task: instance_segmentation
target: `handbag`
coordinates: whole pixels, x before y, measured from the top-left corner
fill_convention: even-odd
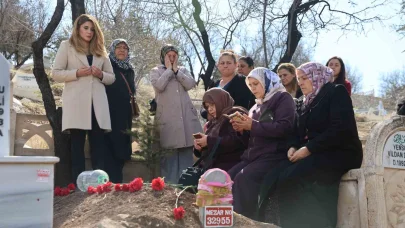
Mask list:
[[[155,98],[149,101],[150,107],[149,111],[151,116],[155,115],[157,108],[157,104]]]
[[[140,110],[138,104],[137,105],[136,99],[130,88],[129,84],[124,75],[121,71],[120,73],[123,79],[127,86],[129,92],[130,98],[131,107],[133,116],[133,118],[135,118],[139,117],[140,113]]]
[[[208,157],[204,157],[202,156],[194,163],[192,167],[189,167],[183,171],[179,179],[178,184],[183,186],[183,188],[189,186],[193,186],[194,190],[197,188],[198,182],[200,178],[205,172],[207,170],[211,167],[212,163],[221,139],[219,136],[211,152]],[[199,165],[203,160],[204,162],[204,167],[198,167]]]

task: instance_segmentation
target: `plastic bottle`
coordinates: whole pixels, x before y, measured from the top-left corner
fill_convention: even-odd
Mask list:
[[[82,192],[86,192],[89,186],[98,187],[96,186],[104,184],[109,181],[109,177],[107,173],[105,171],[101,170],[94,170],[90,171],[85,171],[80,174],[77,179],[77,186]]]

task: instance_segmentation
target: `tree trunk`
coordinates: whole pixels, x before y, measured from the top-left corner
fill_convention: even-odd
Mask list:
[[[274,67],[272,71],[276,72],[278,67],[281,63],[287,63],[291,61],[294,54],[301,38],[302,36],[301,32],[298,30],[297,23],[298,13],[297,9],[301,3],[303,1],[301,0],[294,0],[289,10],[288,21],[288,34],[286,44],[287,47],[285,52],[281,58],[276,66]]]
[[[203,22],[200,16],[201,12],[201,5],[198,0],[192,0],[192,4],[193,4],[195,11],[194,9],[193,17],[200,32],[203,43],[203,46],[207,60],[208,60],[208,65],[207,69],[204,74],[200,74],[200,77],[203,81],[205,90],[209,89],[208,88],[213,82],[211,79],[211,77],[215,67],[215,61],[212,55],[212,53],[210,49],[210,44],[208,34],[205,27]]]
[[[84,0],[70,0],[72,11],[72,22],[73,24],[77,17],[79,17],[81,15],[86,13],[85,11],[85,7]]]
[[[265,28],[266,22],[266,14],[268,1],[266,0],[264,0],[263,11],[262,29],[262,40],[264,53],[265,61],[265,67],[269,67],[269,64],[267,50],[266,30]]]
[[[65,185],[71,181],[70,151],[69,140],[68,136],[61,133],[61,118],[62,112],[60,108],[57,110],[49,80],[44,68],[43,57],[43,50],[54,32],[58,26],[62,18],[65,7],[64,6],[64,0],[58,0],[56,8],[50,21],[44,31],[38,39],[32,43],[34,67],[33,71],[42,96],[47,117],[53,130],[53,135],[55,152],[55,156],[60,157],[60,162],[56,164],[55,171],[55,185]]]

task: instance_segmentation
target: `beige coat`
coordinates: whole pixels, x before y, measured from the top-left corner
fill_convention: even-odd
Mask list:
[[[180,66],[177,76],[175,76],[172,70],[167,70],[162,65],[152,69],[150,73],[151,82],[154,88],[156,97],[155,98],[157,103],[156,120],[159,125],[160,135],[160,145],[164,148],[180,148],[193,146],[193,133],[202,132],[202,128],[197,115],[197,111],[192,103],[187,91],[195,87],[196,83],[194,79],[187,70],[186,68]]]
[[[111,130],[111,124],[107,97],[104,85],[111,85],[115,80],[112,66],[108,57],[101,57],[93,56],[93,66],[97,67],[103,71],[103,77],[102,81],[98,78],[91,75],[82,77],[76,77],[76,71],[80,68],[89,65],[86,55],[76,51],[69,41],[63,41],[60,46],[56,56],[52,71],[52,76],[54,80],[65,84],[62,96],[63,111],[62,118],[62,131],[69,129],[77,129],[92,130],[91,112],[93,103],[96,118],[100,128],[108,131]]]

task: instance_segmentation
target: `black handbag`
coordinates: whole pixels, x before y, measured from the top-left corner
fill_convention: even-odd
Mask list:
[[[204,157],[202,156],[194,163],[192,167],[189,167],[183,171],[179,179],[178,184],[183,186],[183,188],[188,186],[192,186],[194,187],[190,187],[191,192],[195,191],[197,187],[199,179],[205,172],[207,170],[212,166],[213,159],[215,155],[221,139],[219,136],[209,156]],[[204,167],[198,167],[199,165],[203,160],[204,162]]]

